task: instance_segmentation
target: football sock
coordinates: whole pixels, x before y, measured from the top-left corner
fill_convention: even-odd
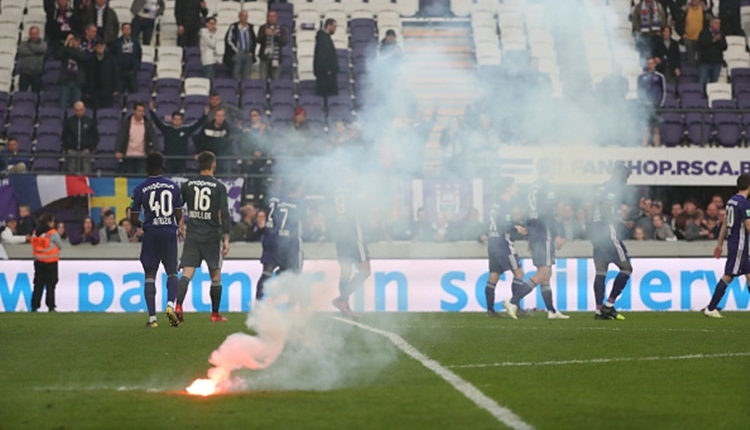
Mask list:
[[[191,280],[191,278],[187,277],[183,275],[183,276],[179,278],[177,290],[177,304],[182,305],[186,296],[188,291],[188,287]]]
[[[514,296],[520,292],[523,284],[523,279],[514,277],[512,281],[511,289],[512,293],[512,296]]]
[[[594,289],[595,301],[597,312],[601,307],[604,301],[605,287],[605,283],[606,275],[602,274],[597,274],[595,277],[593,288]]]
[[[348,283],[345,291],[342,297],[344,300],[348,300],[349,296],[359,289],[365,283],[366,278],[361,272],[357,272]]]
[[[511,298],[510,302],[515,305],[519,305],[520,300],[530,293],[536,285],[533,280],[530,278],[518,287],[518,294],[514,293],[512,298]]]
[[[348,296],[347,295],[347,288],[350,282],[350,279],[339,278],[339,287],[338,285],[339,292],[339,298],[343,299]]]
[[[167,298],[168,302],[174,303],[176,299],[178,287],[178,282],[179,284],[178,278],[176,274],[168,275],[167,282]]]
[[[722,278],[717,284],[708,307],[708,310],[711,311],[715,310],[718,306],[719,303],[723,297],[727,288],[727,283]]]
[[[630,272],[625,272],[621,271],[616,277],[613,284],[613,288],[608,299],[608,304],[614,304],[616,300],[620,295],[624,289],[630,277]]]
[[[145,281],[144,291],[146,303],[149,315],[150,316],[155,316],[156,312],[155,300],[156,292],[155,280],[148,277]]]
[[[221,299],[222,291],[222,286],[221,281],[212,281],[210,289],[210,294],[212,309],[212,313],[218,313]]]
[[[488,312],[495,312],[494,308],[496,283],[494,283],[487,281],[485,288],[486,307]]]
[[[267,272],[264,271],[260,277],[257,283],[256,288],[256,294],[255,296],[256,300],[260,300],[263,298],[264,294],[264,285],[265,281],[271,277],[271,273]]]
[[[551,287],[550,284],[541,284],[541,294],[547,310],[554,313],[556,310],[554,306]]]

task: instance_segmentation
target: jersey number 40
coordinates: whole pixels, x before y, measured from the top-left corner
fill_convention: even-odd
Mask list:
[[[156,217],[170,217],[173,213],[172,193],[167,190],[163,190],[160,192],[155,190],[150,193],[149,200],[149,207]],[[157,198],[157,193],[160,196]]]

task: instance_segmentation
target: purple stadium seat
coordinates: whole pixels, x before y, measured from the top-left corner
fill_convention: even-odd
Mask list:
[[[314,106],[323,107],[323,98],[319,96],[315,95],[304,94],[300,94],[298,101],[299,105],[306,107],[310,106]]]
[[[282,64],[279,73],[279,79],[293,80],[295,76],[295,74],[293,66],[289,63],[285,64]]]
[[[294,91],[293,87],[290,88],[284,87],[280,88],[275,88],[271,90],[270,95],[271,103],[274,103],[274,100],[285,100],[294,98]]]
[[[664,105],[663,106],[664,108],[675,109],[679,108],[680,106],[679,100],[677,98],[674,94],[674,93],[667,92],[665,99]]]
[[[736,99],[737,97],[737,104],[739,109],[744,110],[750,109],[750,92],[746,93],[743,93],[737,94]]]
[[[249,90],[262,90],[265,94],[266,87],[266,83],[264,80],[256,79],[249,79],[241,81],[241,89],[243,93]]]
[[[186,105],[184,112],[184,123],[191,123],[201,118],[204,113],[205,103],[204,105]]]
[[[363,28],[370,29],[374,31],[375,25],[374,20],[366,18],[359,18],[350,20],[349,24],[349,28],[353,31],[358,28]]]
[[[733,92],[735,99],[741,94],[750,94],[750,83],[745,84],[741,83],[739,84],[733,84],[732,86]]]
[[[38,134],[38,138],[37,143],[35,147],[35,151],[38,155],[40,153],[49,154],[59,154],[61,151],[61,142],[59,136],[59,130],[57,135],[49,134]]]
[[[162,102],[156,101],[156,111],[162,118],[166,115],[170,115],[174,112],[180,109],[180,102],[168,101],[160,101]]]
[[[661,140],[664,145],[668,147],[673,147],[678,145],[682,142],[684,135],[684,125],[682,115],[678,113],[665,113],[661,115],[662,121],[659,126],[661,134]]]
[[[731,109],[733,110],[737,108],[736,104],[734,100],[716,100],[712,102],[712,104],[711,109]]]
[[[717,132],[716,137],[717,141],[721,146],[728,147],[735,147],[739,145],[742,139],[742,128],[740,122],[740,118],[737,114],[725,113],[715,113],[713,120]]]
[[[97,120],[101,120],[107,118],[114,119],[118,122],[121,118],[121,110],[114,108],[108,109],[100,109],[96,111],[96,116]]]
[[[233,79],[219,78],[215,78],[212,83],[215,90],[226,89],[230,89],[237,92],[238,86],[237,81]],[[265,85],[261,86],[265,88]]]
[[[349,95],[340,93],[338,96],[328,97],[328,103],[329,107],[338,106],[342,106],[350,110],[352,106],[352,101]]]
[[[740,84],[746,84],[750,83],[750,68],[733,68],[731,71],[731,80],[733,85]]]
[[[151,92],[141,88],[140,87],[139,92],[132,94],[127,94],[127,101],[128,109],[132,109],[133,104],[137,102],[144,103],[148,107],[151,101]]]
[[[694,144],[705,145],[711,137],[712,127],[712,120],[710,114],[692,113],[687,113],[685,116],[685,122],[687,126],[688,136],[688,140]]]
[[[41,123],[43,119],[52,118],[63,119],[64,115],[63,110],[58,106],[54,106],[48,107],[42,106],[39,110],[38,115]]]
[[[34,131],[34,119],[29,117],[13,117],[12,112],[9,121],[9,125],[7,131],[7,135],[25,135],[32,136]]]
[[[45,85],[44,87],[45,91],[41,93],[40,100],[40,105],[43,107],[60,107],[60,97],[59,90],[51,89]]]
[[[273,94],[277,90],[281,89],[285,89],[294,90],[294,84],[293,80],[285,79],[278,79],[272,81],[270,87],[270,93]]]
[[[252,105],[266,105],[266,96],[265,89],[256,89],[248,89],[242,91],[242,104],[243,108]]]
[[[311,122],[316,122],[323,123],[325,120],[325,113],[322,108],[312,107],[309,109],[307,109],[307,114],[306,119]]]
[[[32,167],[32,171],[37,172],[57,172],[60,168],[59,155],[51,156],[40,155],[36,155],[33,162]]]
[[[196,46],[197,47],[188,47],[184,48],[184,57],[187,63],[188,58],[189,59],[197,59],[200,64],[200,48]]]
[[[164,102],[179,103],[181,102],[181,94],[179,90],[172,87],[165,87],[156,93],[155,101],[157,105]]]
[[[681,102],[683,108],[688,109],[708,109],[708,101],[701,95],[693,93],[688,93],[683,95]]]
[[[52,69],[54,70],[45,71],[42,78],[43,88],[45,91],[49,91],[53,87],[58,85],[59,73],[59,69]]]
[[[192,62],[190,63],[186,63],[185,68],[185,78],[192,77],[204,77],[203,66],[199,63]]]
[[[63,126],[63,122],[62,118],[46,118],[44,122],[40,122],[40,124],[36,131],[37,139],[41,139],[46,136],[50,136],[58,139],[59,140]]]
[[[116,135],[120,125],[120,120],[112,118],[101,118],[97,120],[97,126],[100,134],[114,134]]]
[[[316,80],[300,80],[298,86],[298,91],[299,95],[312,95],[316,94]]]
[[[180,79],[170,78],[161,78],[156,80],[156,91],[157,93],[167,88],[171,88],[179,93],[182,88],[182,82]]]
[[[238,97],[239,95],[236,89],[231,89],[223,88],[221,89],[214,89],[221,97],[222,102],[228,103],[234,105],[238,105]]]
[[[329,123],[334,122],[340,120],[346,122],[351,122],[353,117],[351,109],[344,106],[340,105],[338,106],[330,106],[328,116]]]
[[[681,83],[678,88],[679,93],[681,98],[683,98],[689,94],[696,94],[700,96],[700,97],[704,97],[705,93],[703,86],[698,83]]]
[[[119,169],[119,162],[113,155],[109,154],[102,157],[95,158],[93,164],[92,168],[94,172],[113,173],[117,173]]]
[[[185,97],[185,108],[196,106],[202,110],[208,103],[208,96],[200,95],[190,95]]]
[[[100,140],[98,145],[94,152],[97,154],[115,154],[117,129],[112,130],[108,129],[103,130],[100,126]]]

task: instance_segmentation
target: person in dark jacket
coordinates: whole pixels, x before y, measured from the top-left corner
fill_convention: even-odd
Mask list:
[[[84,243],[88,243],[92,245],[96,245],[100,243],[99,233],[91,217],[87,215],[83,220],[79,231],[73,230],[70,235],[70,241],[71,245],[78,245]]]
[[[80,48],[80,39],[72,34],[69,34],[62,50],[61,68],[60,69],[58,81],[60,85],[60,103],[62,109],[67,109],[75,102],[81,99],[82,89],[86,81],[84,62],[85,64],[85,54]]]
[[[721,32],[721,22],[717,17],[710,21],[709,27],[704,29],[701,33],[698,40],[697,49],[699,60],[699,82],[705,87],[709,83],[717,82],[723,62],[723,53],[727,48],[727,44],[726,39]]]
[[[158,146],[156,133],[154,125],[150,118],[145,117],[145,104],[136,101],[133,106],[133,114],[126,116],[122,121],[118,133],[116,142],[115,157],[123,162],[123,173],[146,174],[146,156],[151,153],[159,150]]]
[[[205,123],[200,132],[193,137],[196,149],[196,154],[206,151],[210,151],[218,157],[225,157],[233,155],[232,144],[232,139],[236,129],[225,119],[225,110],[219,109],[215,112],[213,120]],[[231,161],[227,159],[218,159],[216,173],[230,173],[231,165]]]
[[[646,65],[646,71],[639,76],[637,81],[638,95],[639,101],[650,116],[648,129],[644,136],[644,141],[643,146],[648,146],[649,136],[653,137],[653,146],[660,146],[659,114],[655,110],[663,107],[666,97],[666,81],[664,76],[656,70],[656,62],[655,58],[648,58]]]
[[[151,40],[154,31],[156,18],[164,14],[165,4],[164,0],[133,0],[130,10],[133,16],[132,23],[132,36],[137,42],[142,32],[143,36],[143,45],[150,45]]]
[[[35,26],[31,26],[29,30],[29,36],[27,40],[21,42],[18,46],[18,64],[20,69],[19,86],[19,91],[27,91],[30,87],[33,92],[39,93],[42,88],[42,80],[44,65],[44,59],[47,49],[47,44],[41,39],[39,28]]]
[[[723,33],[726,35],[745,35],[742,31],[741,17],[741,13],[740,9],[741,5],[741,0],[721,0],[719,6],[718,15],[722,23]]]
[[[672,32],[670,26],[665,26],[662,30],[662,38],[655,40],[654,45],[653,57],[656,59],[657,65],[656,70],[663,74],[668,82],[675,82],[680,75],[681,71],[681,56],[679,48],[679,42],[671,38]]]
[[[109,46],[117,39],[120,27],[119,21],[116,12],[109,7],[106,0],[94,0],[88,7],[86,11],[86,25],[94,24],[97,28],[97,37],[103,40]]]
[[[337,53],[331,37],[335,32],[337,27],[337,22],[330,18],[325,21],[324,29],[319,30],[316,36],[316,42],[314,54],[314,73],[316,77],[316,86],[317,94],[324,97],[324,102],[327,110],[327,97],[338,95],[338,85],[337,76],[339,72],[339,67]]]
[[[142,48],[136,37],[132,35],[131,23],[123,23],[121,26],[122,36],[113,43],[113,54],[120,69],[120,79],[119,88],[120,92],[138,93],[138,85],[137,74],[140,69],[142,60]]]
[[[270,10],[267,15],[267,22],[260,27],[258,31],[257,39],[259,43],[259,50],[258,55],[260,59],[260,78],[264,80],[268,78],[272,79],[278,79],[279,75],[281,58],[281,50],[288,42],[288,35],[285,27],[278,25],[276,11]]]
[[[164,139],[164,153],[166,160],[165,172],[172,174],[181,174],[185,173],[186,163],[186,159],[171,159],[170,156],[175,156],[184,157],[188,155],[188,148],[189,140],[196,131],[203,126],[207,118],[206,113],[208,109],[207,106],[202,117],[190,125],[183,125],[184,115],[179,111],[173,112],[171,116],[171,126],[166,124],[157,114],[152,103],[150,113],[150,115],[156,127],[162,132]]]
[[[117,63],[112,54],[107,51],[104,40],[97,40],[95,47],[95,55],[90,64],[88,70],[88,86],[87,93],[88,93],[94,109],[108,108],[112,107],[113,101],[113,97],[117,95],[120,79],[120,70]]]
[[[223,59],[223,63],[232,70],[233,77],[237,80],[249,79],[251,66],[255,63],[255,54],[256,40],[253,25],[248,22],[248,12],[242,9],[239,13],[239,20],[229,26],[225,36],[225,49]]]
[[[81,158],[77,155],[87,155],[93,152],[96,148],[99,142],[99,134],[96,122],[90,117],[85,115],[86,109],[83,102],[77,101],[74,105],[74,115],[66,119],[64,123],[61,138],[63,151],[66,156],[67,168],[68,173],[77,174],[81,173],[88,174],[91,172],[91,160],[87,158]]]
[[[178,45],[182,47],[191,47],[198,46],[199,42],[199,31],[201,27],[201,17],[205,17],[209,14],[204,0],[176,0],[174,12],[178,29]]]
[[[59,0],[52,2],[45,0],[46,23],[45,28],[45,34],[50,45],[50,51],[54,54],[55,58],[61,58],[63,46],[68,36],[73,33],[74,19],[74,11],[68,0]]]

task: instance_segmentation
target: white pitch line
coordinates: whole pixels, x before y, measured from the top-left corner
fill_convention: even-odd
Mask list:
[[[358,322],[338,317],[331,317],[341,322],[356,326],[364,330],[381,335],[390,340],[393,344],[407,355],[416,360],[443,379],[479,407],[487,411],[503,424],[515,430],[533,430],[532,426],[524,421],[511,410],[499,404],[494,400],[482,393],[479,389],[418,350],[396,333],[378,329]]]
[[[547,366],[555,366],[577,364],[591,364],[621,362],[648,361],[685,360],[700,359],[722,358],[741,357],[750,357],[750,352],[741,352],[737,353],[701,354],[694,354],[674,356],[627,357],[564,360],[560,361],[519,362],[506,362],[475,364],[453,365],[447,365],[446,368],[476,368],[499,367],[524,367]]]
[[[537,330],[550,330],[569,331],[573,330],[578,331],[582,330],[603,331],[612,331],[625,332],[634,331],[657,332],[682,332],[713,333],[717,332],[726,333],[738,333],[742,330],[726,329],[698,329],[660,328],[642,328],[620,327],[584,327],[572,326],[568,327],[562,326],[536,327],[509,325],[482,325],[478,326],[470,325],[454,325],[450,326],[430,325],[392,325],[385,328],[398,329],[398,328],[407,329],[494,329]]]

